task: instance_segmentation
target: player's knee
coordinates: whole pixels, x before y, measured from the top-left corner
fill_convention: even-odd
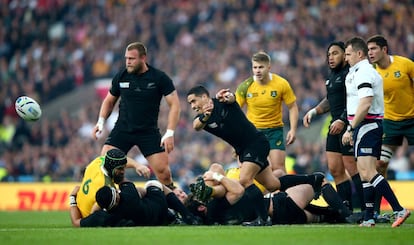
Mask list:
[[[329,168],[331,174],[334,179],[338,178],[342,178],[347,175],[346,174],[346,173],[344,168]]]

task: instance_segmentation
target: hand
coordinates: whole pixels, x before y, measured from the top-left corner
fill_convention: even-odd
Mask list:
[[[295,132],[294,132],[290,130],[289,130],[286,137],[286,145],[289,145],[294,143],[296,139]]]
[[[163,146],[164,147],[166,152],[169,153],[174,149],[174,131],[170,129],[167,129],[166,133],[164,135],[161,139],[161,146]]]
[[[342,138],[342,144],[345,145],[349,145],[353,146],[354,145],[353,136],[353,132],[346,131],[343,135]]]
[[[202,112],[205,116],[206,117],[205,120],[207,120],[210,116],[213,110],[214,106],[213,102],[211,99],[209,102],[205,104],[202,108]]]
[[[151,171],[146,165],[138,164],[135,169],[137,173],[139,176],[143,176],[144,178],[149,179],[151,175]]]
[[[213,181],[214,179],[212,177],[214,172],[212,171],[206,171],[203,176],[204,181]]]
[[[94,137],[95,141],[102,132],[104,127],[105,119],[103,117],[99,117],[98,121],[97,122],[97,123],[93,129],[92,133],[92,137],[93,139]]]
[[[317,115],[317,112],[315,108],[312,109],[306,113],[303,119],[303,124],[305,127],[309,127],[313,116]]]
[[[222,89],[218,91],[216,95],[216,99],[220,100],[218,101],[221,102],[226,102],[233,101],[234,97],[234,94],[230,92],[230,89],[226,88],[228,89]]]
[[[329,130],[329,134],[335,135],[340,134],[343,130],[345,126],[345,124],[342,120],[338,119],[336,120],[330,125]]]

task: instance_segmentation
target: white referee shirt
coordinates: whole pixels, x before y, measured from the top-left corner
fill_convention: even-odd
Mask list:
[[[349,72],[346,77],[347,107],[348,120],[352,121],[355,115],[360,99],[366,97],[373,96],[373,100],[365,119],[383,119],[384,109],[383,82],[382,78],[380,75],[366,59],[365,59],[352,66],[349,70]]]

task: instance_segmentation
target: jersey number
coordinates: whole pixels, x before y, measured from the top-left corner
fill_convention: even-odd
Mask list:
[[[85,181],[84,185],[82,186],[82,190],[85,195],[88,194],[89,190],[89,184],[91,183],[91,179],[87,179],[89,180]]]

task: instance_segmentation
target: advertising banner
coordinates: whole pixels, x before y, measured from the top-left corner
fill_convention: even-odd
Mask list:
[[[0,211],[34,211],[51,210],[55,211],[60,210],[69,210],[69,196],[75,185],[79,185],[79,183],[0,183]],[[414,210],[414,200],[413,195],[414,185],[414,181],[390,181],[391,186],[398,198],[402,206],[409,209]],[[391,209],[388,203],[383,198],[381,205],[381,210],[389,210]],[[321,197],[320,199],[312,202],[314,204],[326,206],[326,202]],[[138,186],[143,186],[143,183],[134,183]]]

